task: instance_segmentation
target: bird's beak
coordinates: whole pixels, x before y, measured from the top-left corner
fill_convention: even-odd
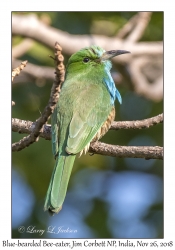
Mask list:
[[[103,61],[108,60],[116,56],[123,54],[130,53],[129,51],[123,50],[110,50],[112,51],[108,51],[104,52],[102,56],[101,57],[102,62]]]

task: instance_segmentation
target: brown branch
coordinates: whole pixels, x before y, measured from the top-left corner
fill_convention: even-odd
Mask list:
[[[163,159],[163,149],[162,147],[154,146],[127,146],[111,145],[103,143],[98,141],[99,142],[92,143],[88,152],[98,154],[111,156],[116,157],[121,157],[136,158],[155,159]]]
[[[163,122],[163,114],[163,113],[156,116],[146,119],[142,120],[128,121],[117,121],[119,122],[114,121],[112,124],[110,129],[112,130],[127,129],[141,129],[148,128],[155,125]]]
[[[22,71],[25,66],[26,68],[27,61],[23,61],[25,62],[21,62],[20,66],[19,66],[16,68],[12,70],[12,83],[14,79],[14,78],[19,75],[21,71]]]
[[[13,132],[17,132],[21,134],[31,134],[32,132],[35,128],[36,122],[28,121],[15,118],[12,118],[12,130]],[[51,125],[45,124],[44,124],[43,128],[39,136],[47,140],[51,140]]]
[[[151,16],[151,12],[140,12],[131,18],[119,33],[113,37],[109,37],[101,35],[76,35],[70,34],[49,26],[40,21],[35,14],[25,15],[12,14],[12,34],[31,38],[44,44],[47,46],[52,47],[53,40],[57,40],[64,45],[63,49],[66,54],[71,55],[83,47],[90,46],[92,43],[97,44],[106,50],[117,49],[125,49],[131,51],[131,54],[113,58],[113,62],[116,63],[117,67],[123,68],[123,73],[124,81],[128,84],[130,89],[134,90],[138,94],[157,102],[163,99],[163,77],[162,73],[163,67],[163,42],[155,41],[157,42],[137,42],[142,36],[149,22]],[[162,62],[157,68],[157,58]],[[147,74],[145,71],[149,64],[151,70],[147,70]],[[43,76],[50,77],[49,71]],[[154,76],[150,82],[150,74]],[[35,70],[30,70],[30,72],[35,72]],[[127,38],[124,40],[124,35]],[[156,71],[159,71],[158,76]],[[71,40],[71,46],[69,45]]]
[[[157,116],[142,120],[128,121],[114,121],[111,126],[110,130],[130,129],[145,129],[163,122],[163,114],[162,114],[157,115]],[[12,118],[12,131],[14,132],[30,134],[35,127],[36,122],[21,120],[16,118]],[[45,125],[44,124],[44,128],[40,135],[40,137],[44,138],[47,140],[51,140],[51,125],[47,125],[49,124]]]
[[[112,156],[119,157],[141,158],[150,159],[163,159],[163,148],[161,147],[156,147],[144,146],[140,147],[132,146],[123,146],[104,144],[106,143],[96,142],[91,144],[89,152],[99,154]],[[148,128],[159,123],[163,122],[163,114],[160,114],[160,115],[150,118],[138,121],[129,121],[117,122],[113,122],[111,128],[109,128],[114,130],[124,129],[139,129]],[[14,132],[31,134],[33,130],[35,127],[35,122],[20,120],[21,119],[12,118],[12,131]],[[51,125],[44,125],[43,131],[41,132],[39,136],[47,140],[51,140]]]
[[[101,35],[73,35],[62,31],[44,24],[38,19],[36,15],[32,14],[28,15],[22,15],[12,14],[12,33],[15,35],[19,35],[31,38],[44,44],[52,48],[52,42],[58,40],[60,44],[64,44],[63,48],[66,54],[70,55],[81,49],[83,47],[90,46],[93,42],[93,44],[97,44],[102,47],[106,50],[109,50],[117,48],[124,49],[128,50],[132,52],[131,56],[148,55],[152,56],[157,55],[162,55],[163,51],[163,42],[143,42],[135,43],[123,40],[116,37],[108,37]],[[122,57],[114,58],[114,62],[115,61],[127,62],[130,57],[126,55]],[[71,40],[71,46],[69,45]]]
[[[18,142],[12,144],[12,151],[17,151],[21,150],[26,147],[30,145],[31,143],[36,142],[39,138],[40,133],[43,131],[43,126],[47,121],[49,117],[53,111],[56,104],[57,103],[60,91],[60,87],[64,80],[64,75],[65,71],[64,70],[64,66],[63,61],[64,59],[61,53],[62,48],[60,46],[56,41],[55,46],[55,52],[56,72],[55,80],[52,87],[51,92],[51,93],[48,105],[45,108],[40,118],[36,121],[35,126],[30,135],[26,137],[25,137]]]

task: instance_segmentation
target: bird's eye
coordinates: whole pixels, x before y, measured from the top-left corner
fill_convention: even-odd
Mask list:
[[[90,59],[86,57],[83,59],[83,62],[87,63],[87,61],[88,63]]]

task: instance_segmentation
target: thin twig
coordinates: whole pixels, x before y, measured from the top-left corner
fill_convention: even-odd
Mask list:
[[[159,123],[162,123],[163,121],[163,114],[163,113],[156,116],[146,119],[142,120],[128,121],[117,121],[119,122],[114,121],[112,124],[110,129],[112,130],[127,129],[141,129],[148,128],[155,125]]]
[[[36,142],[39,138],[40,133],[43,131],[43,126],[47,121],[49,117],[53,111],[56,104],[58,100],[60,91],[61,84],[63,83],[64,79],[64,75],[65,71],[64,70],[64,66],[63,61],[64,59],[61,53],[62,48],[60,46],[56,41],[55,46],[55,52],[56,72],[55,80],[52,87],[51,92],[51,93],[48,105],[45,108],[40,118],[36,121],[35,126],[30,135],[26,137],[25,137],[18,142],[12,144],[12,151],[18,151],[28,146],[32,143]]]
[[[23,62],[21,62],[20,66],[19,66],[16,68],[12,70],[12,83],[13,81],[16,75],[17,77],[23,69],[25,66],[26,68],[26,65],[28,61],[27,60]]]

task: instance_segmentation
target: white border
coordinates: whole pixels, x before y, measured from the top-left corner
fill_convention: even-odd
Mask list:
[[[31,1],[15,1],[8,1],[5,3],[0,3],[1,7],[0,24],[1,35],[0,37],[1,59],[0,71],[1,81],[0,101],[1,101],[0,109],[1,119],[1,152],[0,163],[1,169],[0,180],[1,204],[0,219],[1,223],[0,230],[0,234],[1,240],[16,241],[11,239],[11,204],[10,200],[11,192],[11,161],[10,157],[11,147],[11,88],[10,84],[11,80],[11,69],[10,65],[11,57],[11,11],[28,11],[32,10],[39,11],[94,11],[164,11],[164,39],[165,43],[164,56],[165,73],[164,82],[164,110],[165,114],[164,131],[164,136],[165,158],[164,165],[165,171],[164,188],[164,203],[165,207],[164,220],[164,240],[160,240],[166,242],[173,239],[175,244],[175,235],[174,231],[175,215],[175,200],[174,196],[175,170],[175,161],[174,157],[175,151],[175,138],[174,134],[175,124],[175,99],[174,95],[175,83],[175,57],[174,18],[175,14],[173,1],[154,0],[140,1],[113,1],[111,0],[107,2],[101,1],[67,1]]]

